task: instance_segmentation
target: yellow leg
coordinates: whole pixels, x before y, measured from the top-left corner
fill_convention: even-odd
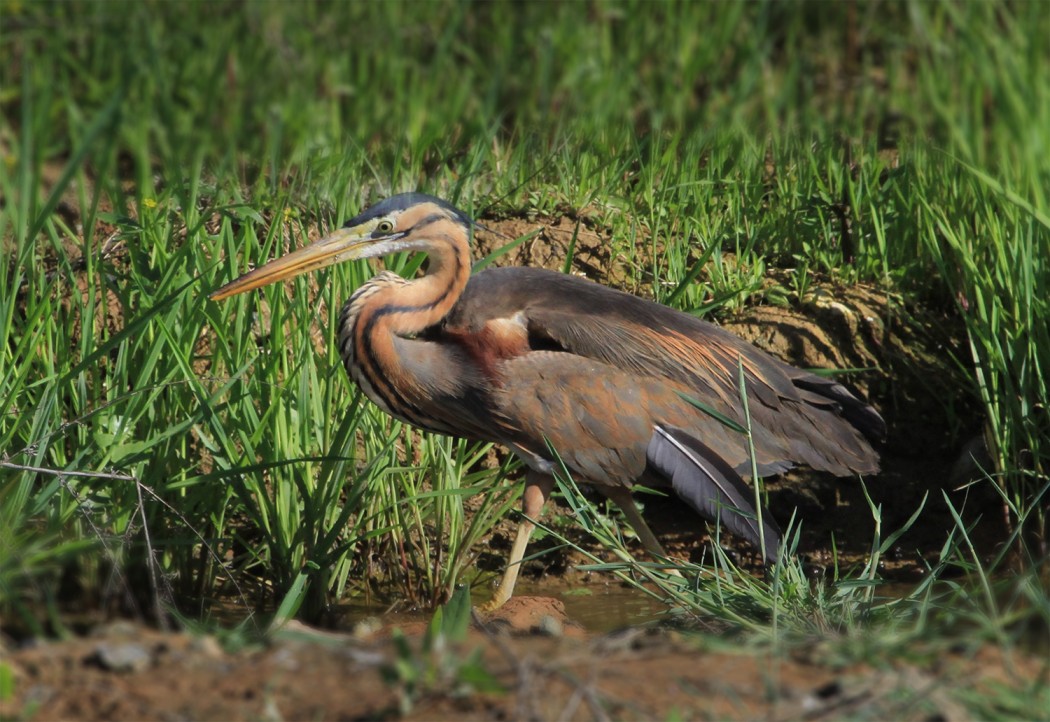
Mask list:
[[[598,488],[606,497],[615,503],[623,510],[628,522],[636,532],[645,549],[651,554],[658,557],[668,557],[666,552],[644,520],[628,488],[620,487],[610,487],[604,486]],[[674,568],[666,571],[674,576],[681,576]]]
[[[531,519],[538,519],[554,485],[553,477],[530,470],[526,476],[526,483],[522,499],[522,510],[525,517],[519,524],[515,538],[500,585],[491,599],[478,607],[479,611],[490,612],[499,608],[511,598],[527,545],[535,526]]]
[[[600,491],[623,510],[628,522],[637,534],[645,549],[652,554],[667,557],[666,552],[644,520],[631,494],[629,489],[621,487],[599,487]]]

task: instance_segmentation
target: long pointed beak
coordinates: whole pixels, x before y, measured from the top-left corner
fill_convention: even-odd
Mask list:
[[[367,249],[375,246],[376,240],[368,233],[361,233],[358,228],[343,228],[311,244],[263,265],[226,284],[210,294],[209,298],[216,301],[331,265],[345,261],[368,256]]]

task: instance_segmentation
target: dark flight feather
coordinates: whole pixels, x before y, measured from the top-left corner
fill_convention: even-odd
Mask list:
[[[719,522],[732,532],[761,549],[761,538],[753,490],[746,485],[740,476],[711,449],[697,439],[680,429],[667,426],[656,426],[647,448],[646,457],[651,470],[669,480],[675,492],[699,514],[710,521]],[[769,512],[763,509],[762,522],[766,560],[773,563],[778,559],[781,533]]]

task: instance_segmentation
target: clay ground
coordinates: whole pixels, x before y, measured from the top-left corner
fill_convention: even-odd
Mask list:
[[[1004,687],[1022,689],[1046,672],[1037,660],[1005,656],[988,647],[976,653],[947,649],[913,649],[908,656],[862,664],[835,661],[834,645],[828,640],[797,646],[789,653],[660,629],[628,628],[607,635],[585,636],[563,617],[556,600],[529,597],[513,600],[496,621],[474,626],[464,642],[426,653],[421,650],[421,624],[408,624],[405,648],[393,642],[388,624],[355,635],[317,632],[292,623],[266,644],[225,648],[215,637],[163,632],[122,622],[98,628],[90,636],[61,643],[46,643],[4,655],[13,666],[17,696],[0,703],[3,719],[61,720],[371,720],[377,719],[444,720],[768,719],[772,720],[873,719],[918,720],[971,720],[961,696]]]

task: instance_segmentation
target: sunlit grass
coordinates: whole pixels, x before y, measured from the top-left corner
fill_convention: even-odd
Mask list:
[[[589,214],[627,271],[616,283],[691,313],[727,313],[751,303],[788,301],[764,283],[770,268],[788,269],[799,290],[817,273],[845,283],[860,280],[941,304],[957,302],[971,347],[951,350],[974,374],[968,389],[983,405],[1002,502],[1036,566],[1046,531],[1048,314],[1050,109],[1045,14],[1036,3],[1011,6],[906,3],[861,7],[861,46],[840,51],[846,11],[834,5],[629,3],[591,5],[400,3],[254,5],[74,3],[5,5],[0,74],[0,245],[0,601],[29,625],[60,600],[63,576],[91,597],[151,609],[159,602],[193,610],[220,598],[273,607],[284,601],[312,618],[343,595],[369,593],[422,605],[437,603],[470,571],[479,539],[514,501],[508,470],[479,463],[488,448],[407,431],[359,397],[335,356],[333,319],[343,299],[373,271],[361,264],[217,304],[206,293],[253,265],[300,245],[388,192],[418,188],[443,195],[475,215]],[[394,259],[387,266],[411,274],[419,259]],[[843,581],[867,590],[862,569]]]

